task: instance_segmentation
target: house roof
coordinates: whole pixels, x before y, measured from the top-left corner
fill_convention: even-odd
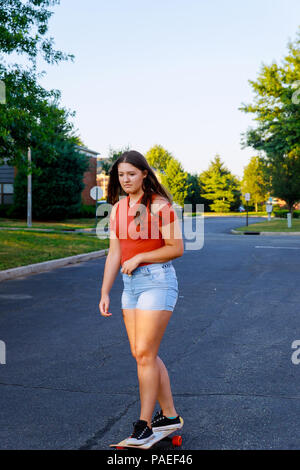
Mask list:
[[[88,154],[92,157],[98,158],[97,157],[99,154],[100,156],[100,153],[92,150],[86,147],[78,145],[76,145],[76,148],[83,153]]]

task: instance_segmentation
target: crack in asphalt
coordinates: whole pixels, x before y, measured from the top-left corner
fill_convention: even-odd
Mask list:
[[[182,397],[186,398],[191,397],[218,396],[240,396],[254,398],[256,397],[261,398],[278,398],[294,400],[299,400],[300,396],[290,396],[281,394],[277,395],[271,394],[246,393],[242,392],[200,392],[198,393],[173,393],[173,397]],[[127,395],[132,396],[134,393],[139,394],[138,390],[133,391],[113,392],[94,391],[88,390],[76,390],[60,388],[47,387],[37,386],[33,386],[21,384],[7,383],[0,383],[0,386],[8,386],[19,387],[29,389],[47,390],[54,391],[59,391],[73,393],[97,394],[102,395],[116,396],[123,395]],[[130,405],[130,406],[138,401],[138,398]],[[123,415],[121,413],[121,418]]]
[[[300,396],[275,395],[269,394],[259,394],[255,393],[251,394],[252,393],[234,392],[230,393],[218,392],[206,392],[204,393],[174,393],[173,396],[188,398],[190,397],[194,397],[217,396],[239,397],[258,398],[269,398],[278,399],[299,400]]]
[[[105,392],[101,391],[83,390],[60,388],[41,386],[37,386],[29,385],[14,383],[6,383],[0,382],[0,386],[8,386],[24,388],[29,389],[45,390],[54,391],[58,391],[74,393],[96,394],[105,395],[133,395],[131,394],[135,392],[130,391],[126,392]]]
[[[138,399],[136,399],[127,406],[124,411],[122,411],[119,415],[108,420],[108,421],[105,427],[95,433],[91,438],[87,440],[85,444],[78,448],[78,450],[90,450],[95,446],[96,446],[101,438],[108,432],[109,432],[116,422],[126,415],[131,406],[132,406],[137,403]]]
[[[237,392],[201,392],[197,393],[173,393],[173,397],[192,398],[199,397],[212,396],[235,397],[262,398],[282,399],[289,400],[300,400],[300,396],[292,396],[281,394],[265,394]],[[135,401],[130,404],[129,407],[136,403],[139,399],[139,394],[138,390],[134,391],[112,392],[95,391],[83,390],[76,390],[50,387],[32,386],[21,384],[0,383],[0,386],[8,386],[19,387],[29,389],[45,390],[54,391],[61,391],[63,392],[74,393],[95,394],[103,396],[114,396],[127,395],[131,396],[135,393],[138,397]],[[126,412],[119,414],[121,418]],[[114,422],[118,419],[118,417]]]

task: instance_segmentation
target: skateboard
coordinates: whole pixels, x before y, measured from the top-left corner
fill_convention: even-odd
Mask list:
[[[151,448],[155,444],[164,439],[171,434],[182,428],[184,423],[183,419],[180,417],[181,426],[176,428],[161,431],[157,431],[153,430],[154,434],[151,440],[144,444],[138,445],[131,445],[126,443],[127,439],[123,440],[117,444],[112,444],[109,446],[119,450],[133,448],[146,450]],[[179,435],[174,435],[171,439],[172,443],[174,447],[180,447],[182,443],[182,437]]]

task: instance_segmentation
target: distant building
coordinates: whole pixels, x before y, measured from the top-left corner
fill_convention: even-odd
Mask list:
[[[88,170],[84,173],[83,180],[84,184],[84,188],[82,192],[82,203],[86,205],[95,205],[96,201],[90,197],[90,191],[93,187],[97,185],[97,161],[99,153],[82,146],[76,146],[79,152],[87,156],[89,160],[89,166]]]
[[[109,175],[106,174],[103,170],[103,168],[102,163],[107,161],[108,159],[109,158],[102,157],[98,157],[97,160],[97,175],[96,179],[97,185],[101,188],[103,193],[102,198],[106,200],[107,200],[108,191],[108,187]]]
[[[12,204],[13,202],[14,184],[14,180],[16,173],[16,169],[12,166],[10,166],[5,163],[4,165],[0,166],[0,204]]]

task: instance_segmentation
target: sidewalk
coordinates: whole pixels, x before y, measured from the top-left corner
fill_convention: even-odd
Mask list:
[[[6,270],[0,271],[0,282],[2,281],[9,280],[26,275],[44,272],[70,264],[73,264],[89,260],[96,258],[100,258],[106,256],[108,252],[108,248],[106,249],[77,255],[48,261],[10,269]]]

